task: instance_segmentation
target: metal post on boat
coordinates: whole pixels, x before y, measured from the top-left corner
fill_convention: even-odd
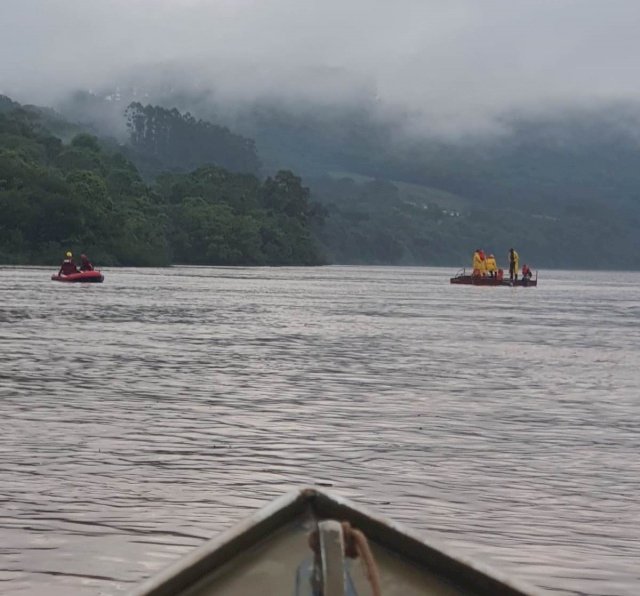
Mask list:
[[[320,557],[322,570],[322,578],[323,596],[345,596],[345,582],[346,578],[344,548],[343,528],[340,522],[333,520],[326,520],[318,523],[320,550]]]

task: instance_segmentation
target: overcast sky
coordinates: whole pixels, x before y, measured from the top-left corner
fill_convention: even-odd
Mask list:
[[[506,110],[609,99],[635,99],[640,97],[640,0],[146,0],[0,0],[0,90],[24,101],[50,102],[59,94],[77,88],[99,88],[102,84],[123,79],[123,73],[150,65],[170,64],[201,85],[212,85],[229,100],[275,97],[318,100],[324,102],[360,101],[364,97],[385,109],[400,108],[432,118],[450,117],[464,122]]]

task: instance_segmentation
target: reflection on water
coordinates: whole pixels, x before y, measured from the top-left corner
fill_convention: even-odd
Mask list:
[[[4,594],[119,594],[275,496],[296,485],[319,483],[425,533],[435,534],[468,555],[557,594],[636,595],[640,581],[640,325],[640,274],[542,273],[538,289],[476,288],[449,285],[444,269],[331,267],[311,269],[233,269],[108,270],[103,286],[78,286],[52,283],[45,269],[0,269],[0,403],[3,425],[0,435],[0,587]]]

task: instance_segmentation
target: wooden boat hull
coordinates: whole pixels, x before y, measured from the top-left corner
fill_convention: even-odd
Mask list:
[[[133,592],[131,596],[208,596],[213,595],[236,596],[269,595],[280,596],[284,594],[306,596],[311,593],[308,589],[301,589],[300,578],[308,561],[314,558],[309,546],[309,532],[319,525],[319,520],[347,520],[366,534],[379,569],[382,591],[385,596],[478,595],[533,596],[535,591],[517,585],[496,572],[452,554],[447,549],[431,540],[427,542],[415,534],[354,505],[345,499],[335,497],[315,489],[301,489],[281,497],[245,521],[204,545],[164,572],[146,582]],[[349,575],[359,596],[370,594],[370,586],[357,560],[349,568]]]

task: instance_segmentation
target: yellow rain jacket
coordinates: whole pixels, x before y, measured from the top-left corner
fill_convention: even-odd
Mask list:
[[[482,261],[481,260],[480,255],[478,251],[475,251],[473,255],[473,269],[475,270],[479,270],[481,266]]]
[[[486,258],[486,268],[489,273],[496,272],[497,270],[497,264],[495,258],[495,257],[490,256]]]
[[[517,272],[519,268],[519,256],[518,254],[514,249],[513,254],[513,260],[515,271]],[[511,255],[510,257],[510,263],[511,261]]]

